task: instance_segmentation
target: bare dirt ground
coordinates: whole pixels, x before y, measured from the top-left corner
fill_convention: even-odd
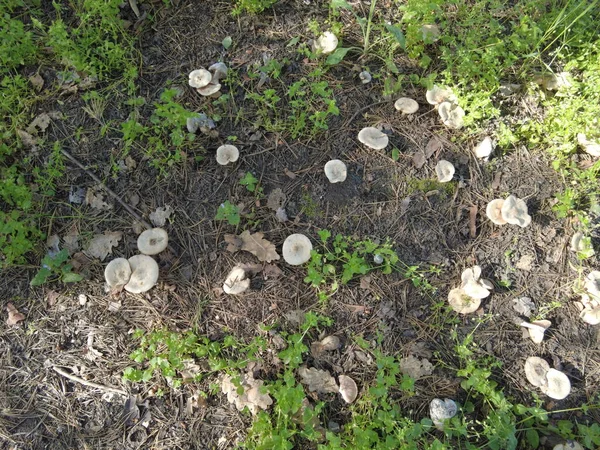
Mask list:
[[[174,211],[167,228],[173,248],[157,256],[161,271],[159,286],[143,295],[105,293],[101,261],[83,260],[77,270],[88,278],[72,286],[28,287],[35,270],[11,270],[1,274],[0,293],[3,305],[11,301],[26,318],[16,326],[0,325],[0,449],[156,449],[231,448],[242,438],[251,421],[216,393],[190,412],[185,403],[199,389],[207,391],[212,379],[155,397],[158,385],[124,383],[121,376],[137,343],[131,337],[133,330],[166,327],[173,330],[195,329],[213,339],[228,333],[245,340],[263,334],[271,342],[261,367],[266,380],[277,372],[274,337],[259,329],[259,324],[276,324],[279,330],[291,329],[284,316],[293,310],[319,310],[336,321],[329,331],[345,338],[345,346],[327,358],[311,361],[314,366],[351,375],[361,387],[371,381],[375,368],[356,358],[350,337],[358,334],[369,340],[382,331],[385,351],[406,356],[419,349],[433,360],[453,361],[453,341],[442,325],[447,318],[439,307],[465,268],[478,263],[497,288],[483,303],[479,314],[493,315],[475,332],[482,354],[497,357],[503,364],[493,375],[507,394],[527,404],[533,391],[522,371],[526,356],[542,356],[569,375],[574,391],[565,401],[544,401],[546,409],[569,409],[595,397],[600,380],[599,328],[582,324],[572,303],[573,255],[568,249],[573,224],[556,218],[550,207],[561,184],[544,156],[521,148],[486,162],[476,159],[467,144],[457,145],[452,132],[442,127],[419,87],[409,87],[401,94],[419,100],[422,109],[412,118],[397,114],[391,102],[383,102],[376,84],[361,85],[351,62],[344,62],[328,73],[340,111],[323,134],[309,141],[254,130],[252,106],[245,101],[243,87],[231,93],[244,115],[236,124],[234,110],[217,125],[219,137],[202,136],[196,141],[207,157],[197,162],[192,154],[165,179],[159,179],[140,153],[130,153],[138,165],[113,179],[108,171],[121,146],[117,130],[100,136],[102,120],[125,121],[129,111],[117,95],[97,121],[82,111],[81,92],[50,101],[43,108],[62,111],[66,118],[51,125],[49,133],[126,202],[145,218],[158,207],[169,205]],[[141,59],[140,91],[150,105],[169,82],[184,89],[180,102],[189,109],[211,114],[213,105],[187,87],[187,72],[223,59],[243,79],[248,66],[267,57],[291,59],[282,80],[292,82],[311,70],[311,66],[285,44],[304,30],[309,19],[323,20],[319,2],[281,2],[270,14],[232,19],[227,4],[183,1],[176,7],[158,12],[154,23],[139,36]],[[255,208],[256,230],[279,247],[290,233],[303,233],[316,240],[316,231],[325,228],[347,235],[383,241],[389,236],[401,260],[410,265],[437,266],[441,273],[425,275],[438,292],[426,295],[400,274],[372,274],[369,283],[351,282],[333,296],[324,310],[304,280],[304,270],[276,261],[284,275],[274,279],[258,275],[249,292],[241,296],[220,295],[218,288],[237,261],[253,261],[250,255],[227,253],[223,236],[236,228],[213,220],[218,206],[225,200]],[[81,241],[104,231],[123,231],[123,238],[112,254],[127,258],[136,253],[135,219],[115,201],[109,211],[101,212],[68,203],[71,186],[86,188],[96,185],[82,169],[67,161],[68,171],[46,213],[53,217],[51,235],[79,234]],[[439,365],[432,375],[417,381],[416,394],[404,408],[416,419],[426,416],[428,401],[435,397],[457,397],[460,385],[452,372]],[[533,344],[514,323],[513,298],[530,297],[539,310],[557,300],[564,305],[546,314],[553,325],[542,345]],[[527,228],[495,226],[483,216],[487,202],[508,192],[526,200],[534,222]],[[266,195],[278,187],[287,195],[288,223],[279,223],[263,199],[257,206],[253,195],[237,182],[245,171],[258,177]],[[355,139],[360,128],[381,124],[401,154],[397,162],[385,151],[368,150]],[[230,135],[237,135],[241,156],[236,165],[221,167],[214,162],[214,150]],[[436,178],[434,168],[439,158],[453,161],[458,171],[450,190],[417,182]],[[328,184],[321,166],[334,157],[348,162],[349,179],[341,185]],[[434,137],[444,145],[417,169],[412,157]],[[324,415],[343,425],[345,418],[340,399],[328,403]],[[475,322],[469,317],[458,317],[460,334],[471,332]],[[235,45],[226,52],[221,44],[223,36],[231,36]],[[517,111],[526,99],[514,98],[505,105]],[[41,73],[50,83],[56,70],[46,66]],[[85,138],[77,143],[71,136],[81,126]],[[399,57],[398,65],[408,72],[415,69]],[[74,381],[73,376],[101,386]]]

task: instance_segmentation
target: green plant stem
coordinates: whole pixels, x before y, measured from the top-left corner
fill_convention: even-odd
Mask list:
[[[377,0],[371,0],[371,2],[367,24],[366,30],[364,38],[364,44],[363,53],[366,54],[369,48],[370,33],[372,24],[372,20],[377,2]]]

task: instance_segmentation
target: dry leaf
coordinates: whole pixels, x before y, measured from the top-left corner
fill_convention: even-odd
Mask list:
[[[280,277],[283,273],[283,271],[277,266],[273,264],[266,264],[263,270],[263,278],[268,279],[274,279],[274,280]]]
[[[407,357],[400,360],[400,370],[403,374],[407,375],[416,380],[424,376],[431,375],[433,372],[433,365],[427,359],[423,358],[422,360],[412,355]]]
[[[228,252],[234,253],[240,250],[241,250],[242,244],[243,243],[241,239],[237,236],[232,234],[225,234],[224,237],[224,241],[228,244],[227,249]]]
[[[476,221],[478,209],[477,205],[472,205],[469,209],[469,225],[470,237],[475,239],[476,235]]]
[[[335,380],[327,370],[319,370],[313,367],[309,369],[303,366],[298,369],[298,374],[301,379],[301,383],[307,385],[310,392],[315,392],[324,394],[329,393],[336,393],[339,389]]]
[[[73,254],[79,250],[79,235],[77,234],[68,234],[64,236],[63,235],[64,248],[66,248],[69,252],[69,254]]]
[[[118,245],[118,243],[122,238],[123,233],[119,231],[115,232],[106,232],[101,235],[95,235],[89,243],[85,252],[91,257],[97,258],[102,261],[110,254],[112,254],[112,248]]]
[[[102,211],[108,210],[112,209],[112,205],[105,202],[104,199],[104,195],[101,191],[101,187],[95,186],[97,187],[88,188],[85,198],[85,203],[95,209]]]
[[[528,297],[522,297],[517,299],[513,299],[514,303],[513,308],[517,313],[522,314],[527,317],[530,317],[532,313],[535,308],[535,305],[532,300]]]
[[[36,91],[38,92],[42,89],[44,84],[44,80],[39,73],[36,73],[28,78],[30,82]]]
[[[419,169],[423,167],[427,159],[425,154],[423,151],[419,150],[413,156],[413,163],[416,168]]]
[[[165,225],[166,221],[171,215],[173,211],[171,207],[168,205],[164,207],[159,207],[153,212],[149,216],[150,221],[157,227],[161,227]]]
[[[6,307],[8,314],[8,319],[6,320],[6,324],[10,326],[18,324],[19,322],[24,320],[25,319],[25,315],[21,314],[12,303],[8,303]]]
[[[23,144],[24,145],[29,148],[36,146],[38,142],[38,139],[33,136],[29,133],[23,130],[17,129],[16,131]]]
[[[236,408],[240,411],[247,407],[253,415],[256,415],[260,409],[266,410],[273,402],[268,393],[261,393],[261,388],[263,384],[263,380],[255,380],[251,373],[240,376],[239,384],[234,383],[229,375],[224,376],[221,385],[222,392],[227,395],[228,403],[235,404]],[[238,386],[242,388],[243,393],[238,393]]]
[[[46,301],[48,306],[51,307],[55,305],[60,295],[58,292],[51,290],[46,294]]]
[[[276,251],[275,245],[263,238],[263,233],[258,232],[252,234],[247,230],[238,236],[241,243],[239,246],[239,250],[248,251],[257,257],[261,262],[269,262],[280,259],[280,257]],[[233,249],[239,244],[238,240],[232,238],[231,235],[226,235],[225,238],[226,242],[229,242],[228,251],[234,251]]]
[[[430,158],[434,153],[442,149],[443,148],[443,144],[439,138],[434,136],[428,142],[425,149],[425,154],[426,158]]]
[[[26,131],[31,134],[37,134],[39,129],[39,131],[43,132],[46,130],[49,125],[51,118],[48,113],[42,113],[36,117],[30,124],[27,128]]]
[[[284,173],[291,179],[293,180],[294,179],[298,176],[297,175],[288,169],[286,169],[288,168],[284,169]]]
[[[283,208],[278,208],[276,211],[275,217],[279,222],[284,223],[288,221],[289,220],[286,210]]]
[[[367,275],[360,277],[360,288],[363,289],[368,289],[370,288],[371,276]]]
[[[271,210],[276,211],[279,209],[282,209],[285,204],[287,197],[283,191],[279,187],[271,192],[268,198],[267,205]]]

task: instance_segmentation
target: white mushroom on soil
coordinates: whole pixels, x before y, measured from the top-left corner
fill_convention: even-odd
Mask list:
[[[152,229],[146,230],[140,234],[137,240],[137,245],[138,249],[142,254],[149,255],[155,255],[166,249],[168,245],[168,233],[162,228],[154,228]]]
[[[345,375],[341,375],[338,377],[339,385],[339,392],[345,402],[349,404],[353,402],[357,397],[358,393],[358,389],[355,381],[351,378]]]
[[[206,86],[211,82],[212,78],[212,74],[207,70],[203,68],[199,68],[201,69],[193,70],[189,75],[189,85],[194,88],[202,88]]]
[[[494,285],[488,280],[481,278],[481,266],[476,265],[471,268],[465,269],[461,275],[461,287],[464,291],[466,295],[472,298],[481,299],[488,297]]]
[[[395,101],[394,105],[395,109],[399,111],[403,114],[412,114],[418,111],[420,105],[413,99],[405,97],[401,97]]]
[[[501,209],[502,216],[508,223],[517,225],[523,228],[528,226],[531,222],[531,217],[528,213],[528,209],[526,203],[521,199],[519,199],[513,195],[511,195],[505,199]]]
[[[586,277],[584,287],[587,293],[593,297],[595,297],[600,301],[600,271],[594,270],[589,273]]]
[[[324,167],[324,171],[330,183],[337,183],[345,181],[347,176],[347,168],[345,163],[338,159],[334,159],[327,162]]]
[[[475,147],[474,152],[476,157],[484,159],[488,158],[491,154],[493,150],[493,144],[492,140],[488,135]]]
[[[227,294],[234,295],[238,295],[242,293],[248,289],[250,285],[250,280],[247,276],[245,271],[242,267],[238,266],[234,266],[227,276],[225,281],[223,285],[223,291]]]
[[[455,288],[450,291],[448,295],[448,301],[453,310],[460,314],[467,314],[475,312],[479,307],[481,303],[481,299],[473,298],[467,295],[462,288]]]
[[[579,132],[577,135],[578,144],[582,146],[585,152],[595,157],[600,157],[600,143],[598,142],[588,140],[585,134]]]
[[[238,148],[232,145],[227,144],[221,146],[217,148],[216,155],[216,159],[219,165],[227,165],[228,163],[237,161],[239,157],[239,152]]]
[[[486,215],[494,224],[501,225],[507,224],[507,222],[502,216],[502,207],[504,203],[504,199],[494,199],[487,204],[486,211]]]
[[[571,384],[569,378],[562,372],[552,368],[550,368],[546,374],[546,384],[540,385],[540,390],[549,397],[557,400],[561,400],[567,397],[571,390]]]
[[[373,149],[383,149],[389,144],[389,139],[387,135],[378,129],[373,127],[365,127],[360,131],[358,135],[358,139],[360,142]]]
[[[554,446],[552,450],[585,450],[583,446],[577,442],[572,440],[568,440],[564,443],[561,443]]]
[[[583,309],[580,314],[580,318],[586,323],[592,325],[596,325],[600,324],[600,306],[595,307]]]
[[[104,273],[106,282],[110,288],[116,288],[121,287],[127,284],[131,276],[131,268],[127,259],[123,258],[116,258],[109,262],[105,269]]]
[[[155,260],[150,256],[142,254],[133,256],[128,260],[132,273],[128,283],[124,287],[128,292],[135,293],[143,293],[149,290],[156,285],[159,274],[159,267]]]
[[[227,66],[222,62],[218,62],[208,67],[208,71],[212,73],[211,84],[218,84],[221,79],[227,76],[228,72]]]
[[[549,364],[543,359],[538,357],[528,357],[525,362],[525,374],[528,381],[534,386],[539,387],[546,384],[546,375],[550,368]]]
[[[331,31],[327,31],[313,41],[313,52],[321,54],[328,54],[333,52],[337,47],[339,41],[337,37]]]
[[[359,73],[359,79],[360,79],[362,84],[367,84],[372,81],[372,77],[370,73],[367,71],[363,71]]]
[[[286,262],[291,265],[302,265],[310,259],[312,248],[312,244],[308,237],[299,233],[297,234],[293,234],[287,237],[283,244],[282,251],[283,257]]]
[[[221,88],[221,84],[217,83],[211,83],[203,87],[199,88],[195,90],[203,96],[210,96],[219,92]]]
[[[577,253],[582,253],[585,257],[589,257],[594,256],[595,252],[592,245],[590,237],[585,236],[583,232],[579,231],[572,236],[570,250]]]
[[[458,411],[457,404],[452,400],[447,398],[443,400],[438,398],[434,398],[430,403],[429,412],[430,417],[434,424],[438,429],[443,430],[444,421],[450,419],[456,415]]]
[[[530,323],[526,322],[523,322],[519,325],[527,329],[528,333],[532,341],[537,344],[541,343],[543,340],[545,332],[551,325],[551,322],[548,320],[538,320]]]
[[[451,181],[453,177],[455,172],[455,168],[453,164],[446,160],[439,160],[435,168],[436,174],[438,178],[438,181],[443,183]]]
[[[439,104],[438,111],[444,125],[452,129],[459,129],[463,126],[465,113],[464,110],[457,104],[446,101]]]
[[[456,97],[452,91],[448,88],[435,85],[432,88],[426,91],[426,99],[429,104],[434,105],[438,105],[444,102],[451,102],[451,103],[456,101]]]

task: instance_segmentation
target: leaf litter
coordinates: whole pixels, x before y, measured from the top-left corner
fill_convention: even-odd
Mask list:
[[[239,251],[248,251],[254,255],[262,262],[269,262],[280,259],[280,257],[276,250],[275,245],[263,237],[263,233],[259,232],[255,233],[251,233],[247,229],[240,236],[226,234],[224,240],[228,243],[227,250],[232,253]]]
[[[123,235],[123,233],[119,231],[113,232],[108,231],[100,235],[95,235],[89,243],[85,251],[86,254],[91,257],[100,259],[102,262],[110,254],[112,254],[113,247],[117,246]]]

